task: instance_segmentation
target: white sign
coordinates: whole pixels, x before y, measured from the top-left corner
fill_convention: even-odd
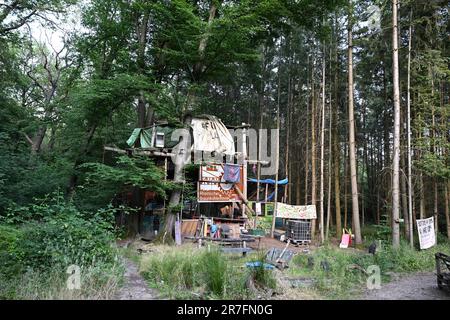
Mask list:
[[[416,220],[417,222],[418,236],[419,234],[420,249],[427,249],[435,245],[436,243],[435,231],[434,226],[434,217],[429,217],[431,218],[424,219],[420,219]]]
[[[255,205],[255,209],[256,215],[261,215],[261,210],[262,212],[261,208],[261,204],[260,202],[256,202]]]

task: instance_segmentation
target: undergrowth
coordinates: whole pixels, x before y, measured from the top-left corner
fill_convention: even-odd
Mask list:
[[[382,284],[390,280],[392,273],[406,273],[422,271],[432,271],[435,267],[435,258],[434,256],[436,252],[445,252],[450,253],[450,247],[448,242],[440,244],[427,250],[419,251],[411,248],[408,243],[402,242],[398,249],[394,249],[389,246],[378,249],[375,255],[362,251],[349,249],[340,249],[336,247],[326,246],[320,248],[308,255],[298,255],[294,257],[289,270],[290,274],[297,277],[306,277],[314,280],[314,288],[319,293],[326,298],[337,299],[355,298],[365,287],[366,282],[369,275],[367,272],[369,266],[375,265],[380,268]]]

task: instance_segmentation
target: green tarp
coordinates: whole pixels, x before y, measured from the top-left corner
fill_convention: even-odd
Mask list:
[[[153,128],[144,129],[142,128],[135,128],[127,141],[127,143],[130,147],[134,147],[139,138],[140,148],[149,148],[153,147],[152,140]],[[156,126],[156,132],[160,133],[164,133],[164,148],[171,148],[175,147],[178,143],[178,141],[171,141],[172,132],[178,128],[166,126]]]
[[[127,143],[130,147],[134,146],[138,138],[140,138],[139,143],[140,141],[140,147],[143,148],[148,148],[152,147],[152,131],[151,127],[150,129],[135,128],[132,133],[130,137],[127,141]]]

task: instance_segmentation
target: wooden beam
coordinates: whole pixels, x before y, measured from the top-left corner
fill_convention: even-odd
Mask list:
[[[241,191],[237,186],[238,185],[234,185],[234,189],[235,189],[239,196],[250,211],[252,215],[255,215],[255,213],[254,211],[250,205],[248,201],[244,195]]]
[[[114,147],[106,146],[104,146],[104,150],[115,152],[121,154],[127,154],[130,152],[133,154],[140,155],[153,156],[170,157],[175,156],[175,154],[168,152],[152,150],[148,150],[128,149],[122,149]]]

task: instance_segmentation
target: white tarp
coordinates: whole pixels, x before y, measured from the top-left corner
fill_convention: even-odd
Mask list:
[[[232,136],[224,124],[216,117],[212,116],[208,116],[208,118],[193,118],[191,124],[193,131],[193,137],[194,141],[193,148],[197,151],[214,152],[230,155],[234,154],[235,150],[233,137]]]
[[[276,216],[277,218],[296,219],[316,219],[316,205],[290,205],[283,203],[279,202],[277,205],[277,211]]]
[[[419,237],[420,249],[427,249],[435,245],[436,244],[436,240],[434,224],[434,217],[429,217],[431,218],[423,219],[416,219],[418,232]]]

